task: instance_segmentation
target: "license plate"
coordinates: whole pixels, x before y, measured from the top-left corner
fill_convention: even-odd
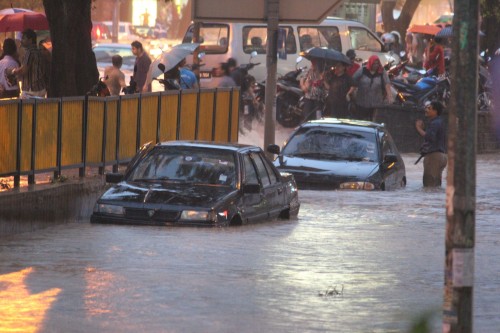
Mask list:
[[[201,71],[200,74],[200,79],[210,79],[212,77],[212,73],[208,71]]]

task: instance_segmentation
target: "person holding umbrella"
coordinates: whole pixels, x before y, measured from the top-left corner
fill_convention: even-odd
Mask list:
[[[351,77],[347,72],[347,67],[348,65],[342,62],[337,62],[333,67],[333,73],[327,76],[325,82],[325,86],[328,91],[327,104],[324,115],[339,118],[350,118],[349,109],[349,102],[346,97],[351,87],[354,85]]]
[[[20,91],[18,82],[16,77],[12,74],[12,70],[18,67],[19,63],[17,59],[17,47],[15,42],[12,38],[8,38],[4,40],[3,47],[3,51],[0,57],[0,98],[15,98],[19,97]]]
[[[325,96],[325,87],[323,81],[324,61],[315,57],[310,57],[311,67],[307,72],[305,76],[300,79],[300,87],[304,92],[304,98],[303,113],[306,117],[306,121],[318,118],[314,111],[320,110]]]
[[[445,67],[444,50],[442,46],[440,45],[441,39],[437,37],[432,37],[429,42],[425,50],[424,55],[424,68],[433,75],[443,75],[445,72]]]

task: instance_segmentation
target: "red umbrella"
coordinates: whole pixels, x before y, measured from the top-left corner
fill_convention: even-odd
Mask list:
[[[11,14],[0,15],[0,32],[22,31],[26,29],[41,30],[48,30],[49,26],[48,22],[45,15],[41,13],[33,12],[19,12]]]
[[[407,30],[408,32],[426,34],[430,35],[434,35],[438,33],[443,27],[444,26],[438,25],[414,25]]]

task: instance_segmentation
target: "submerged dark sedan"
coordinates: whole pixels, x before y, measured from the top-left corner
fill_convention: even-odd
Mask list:
[[[156,225],[184,225],[215,226],[238,225],[269,219],[296,217],[300,207],[297,188],[293,175],[279,172],[259,147],[246,145],[188,141],[172,141],[144,147],[130,163],[124,174],[106,174],[106,182],[117,183],[109,189],[97,200],[90,222],[97,223],[149,224]]]
[[[405,165],[390,134],[384,126],[380,124],[364,121],[330,118],[312,121],[303,124],[296,130],[292,134],[281,152],[277,146],[273,152],[279,155],[274,162],[275,166],[281,171],[292,173],[300,188],[335,189],[374,190],[390,190],[405,187],[406,183]]]

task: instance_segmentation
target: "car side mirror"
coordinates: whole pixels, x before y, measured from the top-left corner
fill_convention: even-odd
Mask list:
[[[124,176],[123,174],[119,173],[108,173],[105,178],[107,183],[111,183],[115,184],[120,182],[123,180]]]
[[[244,184],[242,187],[242,192],[246,194],[256,194],[260,193],[260,185],[258,184]]]
[[[397,163],[398,161],[397,156],[393,154],[388,154],[384,156],[384,158],[383,163],[388,165],[393,163]]]
[[[166,68],[164,64],[160,63],[159,62],[158,67],[162,72],[163,73],[165,72],[165,68]]]
[[[267,152],[278,155],[280,154],[280,147],[278,145],[274,144],[269,144],[267,148]]]

